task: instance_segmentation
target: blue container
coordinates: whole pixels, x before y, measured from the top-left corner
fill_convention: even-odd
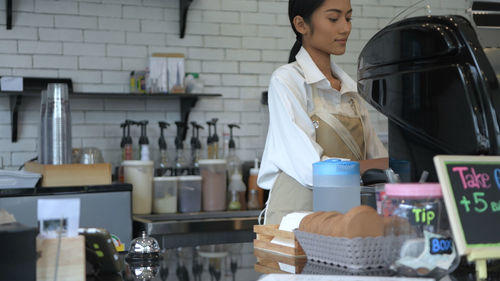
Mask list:
[[[339,159],[329,159],[324,161],[313,163],[313,211],[336,211],[344,213],[356,206],[360,205],[360,168],[358,162],[350,161],[343,161]]]

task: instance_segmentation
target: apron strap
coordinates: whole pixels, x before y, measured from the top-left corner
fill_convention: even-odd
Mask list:
[[[364,144],[363,158],[361,159],[366,159],[366,152],[367,148],[366,141],[365,126],[363,120],[363,116],[362,116],[359,104],[354,98],[351,98],[351,101],[353,105],[355,112],[359,117],[363,131],[363,142],[365,145]]]
[[[334,129],[337,134],[356,157],[358,159],[364,159],[360,148],[358,144],[354,139],[352,135],[346,127],[332,114],[327,113],[323,112],[316,112],[316,115]]]

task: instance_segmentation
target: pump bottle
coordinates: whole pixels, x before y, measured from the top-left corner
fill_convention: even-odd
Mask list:
[[[219,137],[217,134],[217,124],[218,118],[213,118],[212,121],[214,128],[214,133],[212,137],[213,155],[212,159],[218,159],[220,158],[219,151]]]
[[[121,149],[121,161],[124,161],[125,159],[125,144],[127,139],[126,134],[126,123],[122,123],[121,122],[120,127],[123,128],[123,132],[121,141],[120,145]],[[123,166],[122,168],[121,165],[118,169],[118,181],[120,182],[124,182]]]
[[[227,167],[228,177],[231,181],[232,175],[237,173],[241,174],[241,162],[237,155],[236,156],[236,151],[235,142],[233,136],[233,128],[240,128],[238,125],[234,124],[228,124],[228,125],[230,132],[230,136],[228,148],[228,155],[226,159],[227,163]]]
[[[177,128],[177,132],[175,140],[176,151],[175,164],[175,174],[179,176],[183,174],[183,169],[185,169],[187,165],[186,160],[184,154],[183,137],[183,133],[186,126],[185,122],[178,121],[176,122],[175,123]]]
[[[193,121],[191,123],[190,121],[192,128],[192,135],[190,140],[191,156],[191,164],[194,168],[196,163],[195,157],[196,159],[196,129],[198,125],[197,122]]]
[[[141,126],[141,135],[139,140],[140,150],[140,160],[143,161],[149,161],[150,159],[149,144],[149,140],[147,136],[147,129],[148,121],[144,120],[137,123]]]
[[[257,194],[258,204],[258,209],[259,209],[263,208],[264,204],[264,190],[257,185],[257,180],[259,171],[259,167],[258,164],[259,160],[256,158],[254,161],[254,167],[250,169],[249,177],[248,182],[249,198],[254,195],[252,191],[252,190],[256,190]]]
[[[122,137],[120,144],[121,150],[121,161],[125,160],[125,152],[126,134],[126,124],[125,122],[120,124],[120,128],[124,129],[123,130]]]
[[[160,129],[160,136],[158,141],[160,153],[159,158],[159,165],[158,165],[161,170],[161,174],[164,174],[169,166],[168,156],[167,151],[167,144],[164,135],[164,130],[168,128],[170,125],[169,123],[160,121],[161,122],[158,122]]]
[[[130,120],[126,120],[124,124],[124,129],[126,126],[127,131],[127,135],[126,136],[122,141],[123,141],[122,160],[133,160],[133,143],[132,138],[130,134],[130,126],[135,122]]]
[[[246,187],[242,180],[242,175],[238,172],[235,173],[231,175],[231,181],[228,188],[229,196],[228,198],[231,198],[231,201],[229,202],[228,209],[231,209],[231,206],[235,206],[233,205],[230,204],[235,200],[238,201],[241,208],[241,210],[246,210],[247,206],[246,201]]]
[[[199,138],[199,129],[204,129],[204,127],[200,125],[195,122],[191,122],[191,123],[193,127],[193,136],[191,139],[191,161],[193,168],[193,175],[198,175],[199,173],[199,160],[201,157],[201,142]]]
[[[211,129],[213,125],[213,122],[209,121],[206,122],[206,123],[208,127],[207,147],[207,159],[213,159],[213,143],[212,138]]]

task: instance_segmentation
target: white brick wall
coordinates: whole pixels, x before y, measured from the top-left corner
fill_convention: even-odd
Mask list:
[[[68,77],[74,80],[75,91],[128,92],[128,72],[143,69],[147,66],[147,57],[154,52],[183,52],[186,56],[186,72],[199,72],[205,83],[205,92],[222,94],[222,98],[202,98],[192,112],[191,120],[204,124],[209,118],[220,117],[220,135],[227,130],[226,123],[239,122],[243,129],[235,131],[240,157],[246,161],[262,154],[268,120],[267,107],[260,105],[260,93],[266,89],[272,71],[288,60],[288,53],[294,41],[294,35],[289,26],[286,0],[194,0],[189,11],[185,39],[178,38],[179,27],[178,0],[84,0],[62,1],[22,0],[14,5],[13,30],[5,30],[5,0],[0,0],[0,75],[17,75],[43,77]],[[89,145],[100,147],[107,161],[117,164],[119,160],[120,124],[125,118],[150,119],[148,132],[153,150],[157,149],[157,121],[164,120],[172,123],[179,119],[179,103],[174,100],[147,100],[76,98],[72,101],[74,146]],[[391,17],[417,0],[351,0],[354,11],[353,28],[346,55],[335,59],[355,78],[357,55],[369,38],[389,22]],[[0,98],[0,153],[6,166],[16,166],[36,153],[36,131],[38,120],[38,99],[33,98],[21,108],[19,142],[10,143],[9,102],[8,98]],[[466,7],[465,0],[436,0],[431,2],[433,12],[463,14]],[[373,125],[381,132],[386,132],[385,119],[373,112]],[[176,130],[172,127],[167,130],[170,150],[174,148],[173,139]],[[135,128],[132,135],[136,144],[140,132]],[[415,14],[423,14],[421,8]],[[206,137],[206,129],[201,136]]]

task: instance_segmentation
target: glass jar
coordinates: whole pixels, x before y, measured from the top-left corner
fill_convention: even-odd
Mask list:
[[[396,271],[398,275],[417,277],[432,277],[438,279],[455,270],[460,260],[454,244],[442,196],[441,188],[438,183],[398,183],[398,184],[385,184],[386,199],[382,202],[382,214],[384,215],[385,233],[387,244],[384,252],[385,260],[392,270]]]

